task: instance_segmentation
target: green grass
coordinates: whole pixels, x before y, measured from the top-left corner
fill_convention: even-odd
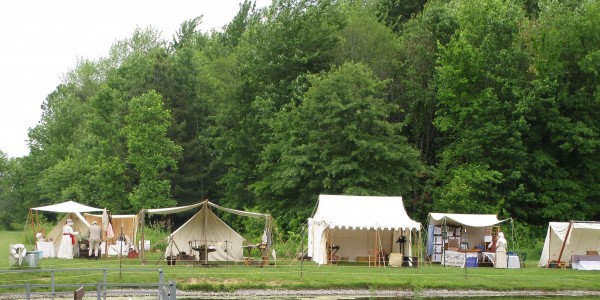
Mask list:
[[[436,265],[413,268],[369,267],[364,264],[348,263],[320,266],[313,263],[288,260],[279,260],[273,265],[263,267],[240,264],[220,264],[214,267],[186,266],[178,262],[173,266],[168,266],[160,253],[146,253],[147,260],[143,265],[139,259],[119,259],[115,257],[104,258],[97,260],[83,258],[70,260],[53,259],[45,258],[40,261],[40,270],[48,272],[34,273],[7,273],[0,276],[0,284],[50,283],[50,270],[55,270],[55,283],[96,283],[102,281],[102,270],[87,271],[79,270],[83,268],[107,268],[107,283],[158,283],[158,269],[163,268],[165,280],[176,280],[178,289],[187,290],[222,291],[232,291],[240,289],[330,289],[339,288],[381,290],[385,289],[418,291],[426,289],[524,290],[562,291],[567,290],[600,290],[600,272],[537,268],[537,260],[526,261],[526,268],[516,269],[473,268],[466,269]],[[9,267],[8,246],[22,240],[22,232],[0,232],[0,259],[0,271],[15,270]]]

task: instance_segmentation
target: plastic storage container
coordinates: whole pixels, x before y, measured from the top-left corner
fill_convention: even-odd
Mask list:
[[[467,257],[466,260],[466,267],[468,268],[472,268],[477,267],[477,257]]]

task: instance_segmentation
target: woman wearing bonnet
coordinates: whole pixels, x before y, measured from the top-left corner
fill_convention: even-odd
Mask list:
[[[495,256],[496,260],[495,267],[498,268],[507,268],[507,262],[508,264],[506,248],[507,248],[507,242],[502,231],[498,233],[498,238],[496,242],[496,252]]]
[[[57,256],[58,258],[69,259],[73,259],[73,246],[75,243],[75,236],[79,234],[78,232],[74,231],[72,227],[73,223],[72,219],[67,219],[66,223],[63,227],[62,232],[62,238]]]

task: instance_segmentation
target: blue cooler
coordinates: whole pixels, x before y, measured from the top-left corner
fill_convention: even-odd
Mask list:
[[[469,268],[473,268],[478,266],[477,259],[477,257],[467,257],[466,260],[466,267]]]

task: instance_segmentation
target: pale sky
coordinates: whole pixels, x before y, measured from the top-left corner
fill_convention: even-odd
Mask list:
[[[203,15],[200,29],[205,32],[214,29],[220,30],[222,26],[228,24],[238,11],[240,0],[62,0],[0,0],[0,150],[10,157],[21,157],[30,153],[26,142],[28,129],[34,127],[40,120],[42,111],[41,107],[46,97],[60,84],[62,75],[76,66],[77,58],[86,58],[94,60],[108,55],[108,51],[114,42],[130,37],[136,27],[143,28],[150,25],[162,32],[164,38],[170,41],[182,22]],[[257,7],[269,6],[272,0],[256,0]]]

